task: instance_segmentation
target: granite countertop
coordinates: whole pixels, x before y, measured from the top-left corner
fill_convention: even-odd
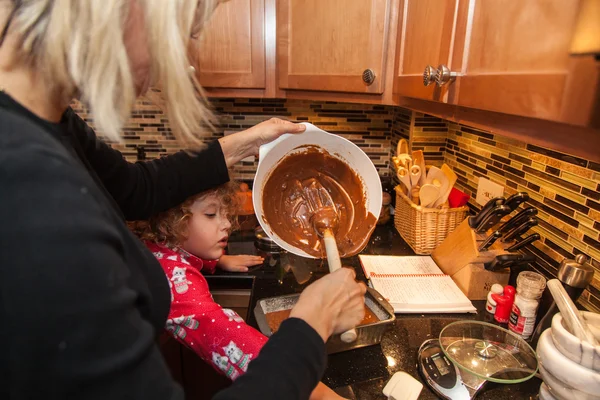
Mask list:
[[[478,314],[397,314],[395,324],[384,335],[381,344],[330,355],[328,359],[328,367],[322,382],[335,389],[342,396],[352,399],[386,399],[382,392],[384,386],[395,372],[404,371],[420,381],[424,382],[417,370],[417,350],[425,340],[437,337],[444,326],[454,321],[467,319],[494,322],[492,316],[484,311],[485,301],[473,301],[478,310]],[[207,276],[211,289],[252,288],[248,320],[249,324],[256,327],[253,311],[257,301],[263,298],[301,292],[304,287],[328,272],[327,267],[321,260],[310,260],[290,255],[284,255],[294,267],[286,269],[281,266],[288,262],[280,263],[280,255],[267,255],[263,265],[253,268],[246,274],[218,273],[212,276]],[[414,255],[413,251],[402,239],[391,224],[376,227],[376,229],[362,254],[391,255]],[[526,382],[514,385],[503,385],[491,384],[477,399],[525,399],[536,398],[541,381],[537,377]],[[253,242],[254,232],[238,232],[230,237],[229,254],[258,254]],[[357,257],[342,259],[343,265],[355,267],[358,279],[365,281],[365,277]],[[419,399],[437,399],[436,395],[425,384]]]

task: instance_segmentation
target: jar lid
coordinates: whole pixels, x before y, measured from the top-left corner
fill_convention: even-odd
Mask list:
[[[518,275],[517,280],[517,292],[521,294],[525,293],[526,295],[533,296],[540,296],[544,290],[546,286],[546,279],[540,274],[535,272],[529,271],[523,271]]]
[[[594,275],[594,268],[587,264],[586,263],[588,259],[585,255],[580,254],[576,256],[575,260],[569,260],[567,259],[562,261],[559,267],[557,275],[558,279],[564,284],[577,288],[585,288],[592,282]]]

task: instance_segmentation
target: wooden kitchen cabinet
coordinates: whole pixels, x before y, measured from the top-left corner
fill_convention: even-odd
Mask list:
[[[492,1],[470,0],[469,7],[461,8],[457,19],[464,22],[461,29],[457,29],[451,69],[461,73],[455,84],[456,95],[451,103],[462,106],[551,120],[560,120],[561,110],[570,99],[564,99],[569,73],[569,53],[580,0],[529,0],[525,2],[515,2],[511,0],[498,0]]]
[[[571,66],[569,52],[580,0],[529,0],[523,3],[510,0],[402,0],[394,93],[402,96],[438,101],[460,106],[542,119],[567,122],[561,112],[569,100],[566,95]],[[437,68],[441,63],[457,76],[439,88],[435,83],[425,88],[422,78],[423,71],[428,64]]]
[[[379,94],[383,93],[385,86],[385,74],[391,18],[392,0],[278,0],[277,5],[277,51],[278,85],[280,89]],[[363,81],[363,72],[370,69],[374,74],[374,80],[370,84]]]
[[[265,0],[230,0],[219,5],[209,20],[200,39],[195,44],[198,49],[196,62],[197,76],[201,85],[209,90],[214,88],[235,89],[264,89],[266,85],[265,58]]]
[[[428,100],[443,101],[448,86],[438,87],[435,83],[425,86],[423,82],[423,74],[426,66],[431,65],[436,68],[441,64],[448,64],[452,51],[454,29],[456,18],[458,0],[402,0],[400,6],[400,24],[396,49],[396,72],[394,86],[394,94]]]

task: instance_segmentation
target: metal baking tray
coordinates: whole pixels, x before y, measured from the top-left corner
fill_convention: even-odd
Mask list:
[[[341,340],[339,334],[331,336],[326,345],[328,354],[336,353],[363,347],[379,344],[385,331],[393,324],[396,318],[392,307],[377,291],[368,287],[365,296],[365,304],[377,317],[379,321],[374,323],[363,325],[356,327],[357,335],[357,339],[351,343],[346,343]],[[273,312],[291,309],[296,303],[300,295],[298,294],[289,295],[267,298],[259,300],[255,306],[254,313],[259,329],[264,335],[269,336],[273,333],[270,328],[266,319],[266,314]]]

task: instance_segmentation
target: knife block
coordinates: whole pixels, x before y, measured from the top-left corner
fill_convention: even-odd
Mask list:
[[[471,300],[485,300],[492,285],[498,283],[504,286],[508,283],[510,272],[509,268],[499,271],[491,272],[484,268],[484,263],[491,261],[498,255],[508,253],[497,243],[485,252],[478,252],[479,245],[475,231],[468,224],[467,218],[431,253],[432,258],[444,273],[450,276],[463,292]]]

